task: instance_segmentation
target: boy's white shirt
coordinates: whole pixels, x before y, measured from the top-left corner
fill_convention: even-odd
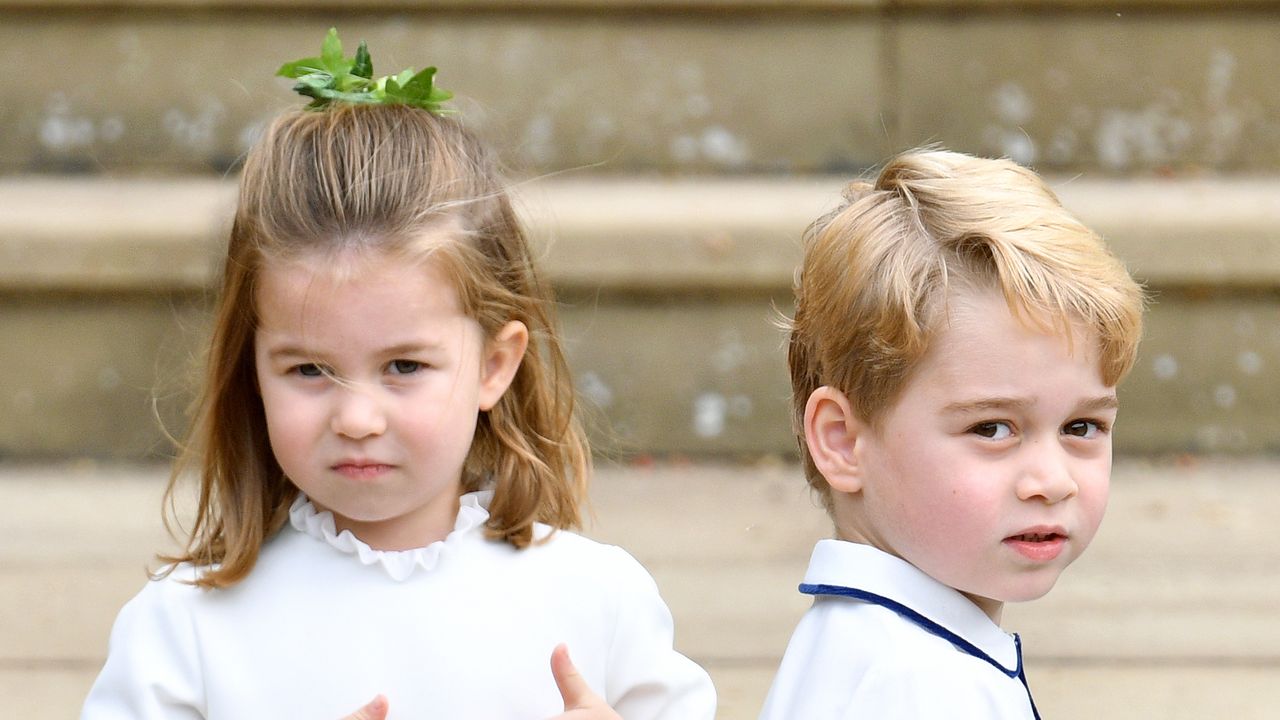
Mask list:
[[[1034,715],[1029,694],[1018,674],[1021,657],[1015,637],[1006,633],[964,595],[940,583],[903,560],[868,545],[824,539],[816,545],[803,584],[851,589],[887,600],[886,604],[819,592],[795,630],[760,716],[762,720],[850,720],[858,718],[981,720],[1032,719]],[[994,663],[969,653],[892,608],[896,603],[951,632],[989,657]]]
[[[389,699],[390,718],[502,718],[540,720],[561,714],[563,705],[548,663],[556,643],[567,642],[574,663],[592,689],[629,720],[712,720],[716,693],[705,671],[673,649],[672,619],[650,575],[626,552],[564,531],[523,551],[483,536],[489,492],[464,495],[455,530],[444,540],[416,550],[389,553],[372,549],[347,532],[335,533],[330,513],[318,513],[304,498],[292,508],[290,523],[265,546],[257,565],[246,579],[229,589],[208,591],[183,583],[195,577],[195,569],[181,565],[166,579],[150,583],[122,610],[113,629],[107,661],[83,708],[81,720],[256,719],[338,720],[381,693]]]

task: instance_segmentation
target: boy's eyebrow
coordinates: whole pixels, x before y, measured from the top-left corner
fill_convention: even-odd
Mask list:
[[[994,396],[964,401],[952,402],[943,407],[943,411],[949,413],[970,413],[994,410],[1025,410],[1035,403],[1029,398]],[[1117,409],[1119,405],[1117,395],[1110,393],[1083,401],[1077,405],[1077,411],[1082,412]]]
[[[944,406],[943,411],[949,413],[968,413],[1002,409],[1024,410],[1033,404],[1030,399],[1013,397],[993,396],[969,400],[953,402]]]
[[[1119,405],[1117,396],[1113,393],[1093,398],[1080,404],[1079,409],[1083,411],[1112,410],[1118,409]]]

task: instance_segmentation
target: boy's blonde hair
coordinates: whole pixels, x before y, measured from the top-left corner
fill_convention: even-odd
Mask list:
[[[1076,322],[1091,330],[1099,341],[1102,380],[1109,386],[1117,384],[1132,367],[1141,333],[1143,291],[1097,235],[1068,213],[1038,175],[1009,161],[978,158],[940,150],[916,150],[896,157],[883,168],[873,184],[857,181],[846,187],[843,204],[811,225],[805,236],[804,257],[795,284],[796,305],[788,351],[793,393],[793,423],[808,480],[830,509],[830,488],[815,467],[804,439],[803,420],[808,397],[821,386],[830,386],[846,394],[857,417],[875,427],[912,376],[944,317],[948,292],[957,287],[998,288],[1016,317],[1042,330],[1065,332]]]
[[[563,529],[578,526],[590,467],[587,442],[575,416],[573,387],[557,336],[551,290],[535,271],[529,248],[492,155],[459,122],[408,106],[336,105],[323,111],[294,111],[276,119],[247,156],[225,264],[204,381],[187,444],[176,463],[166,496],[170,509],[178,477],[190,468],[201,480],[196,515],[183,551],[161,560],[202,566],[201,587],[226,587],[244,578],[254,565],[263,542],[284,524],[297,490],[284,475],[270,448],[262,399],[257,392],[253,340],[256,326],[255,285],[264,264],[320,253],[323,258],[351,250],[390,253],[408,263],[430,259],[449,274],[465,312],[491,337],[509,321],[524,322],[532,338],[511,386],[494,408],[481,414],[463,475],[464,492],[494,483],[487,533],[521,548],[531,543],[535,521]]]

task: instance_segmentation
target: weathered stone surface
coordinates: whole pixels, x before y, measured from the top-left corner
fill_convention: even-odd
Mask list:
[[[655,293],[673,291],[786,292],[790,287],[805,226],[837,202],[846,178],[819,176],[807,178],[656,179],[631,177],[589,179],[550,178],[517,185],[518,206],[527,219],[532,240],[545,249],[544,267],[559,288]],[[0,179],[0,291],[120,292],[176,290],[203,291],[214,285],[236,195],[233,181],[192,178],[116,180],[20,176]],[[1167,180],[1050,179],[1065,205],[1103,236],[1136,275],[1154,288],[1266,288],[1280,285],[1280,179],[1258,177]]]
[[[118,8],[157,9],[296,9],[300,6],[319,8],[398,10],[453,8],[472,10],[588,10],[601,12],[639,9],[668,12],[682,12],[693,10],[753,11],[763,9],[790,10],[835,10],[858,8],[919,9],[966,11],[977,8],[1024,10],[1045,8],[1044,0],[0,0],[0,9],[61,7],[75,9]],[[1268,4],[1271,0],[1113,0],[1055,0],[1052,5],[1057,8],[1092,8],[1101,6],[1114,9],[1147,6],[1209,8],[1248,8]]]
[[[606,422],[592,422],[604,447],[623,452],[734,453],[789,452],[787,386],[782,350],[783,335],[776,328],[769,296],[750,298],[724,298],[708,304],[699,298],[658,299],[622,302],[586,297],[569,298],[564,317],[570,361],[589,410],[595,410]]]
[[[791,453],[782,333],[771,322],[790,305],[790,283],[803,227],[838,197],[839,180],[651,181],[545,181],[521,189],[534,238],[546,247],[545,268],[561,292],[568,350],[601,446],[614,452]],[[167,428],[181,429],[189,358],[198,356],[221,237],[233,190],[227,181],[118,182],[0,180],[0,288],[0,455],[103,455],[135,458],[166,449],[151,407],[155,394]],[[1146,341],[1132,379],[1126,384],[1118,448],[1138,452],[1201,450],[1237,452],[1280,448],[1280,389],[1271,370],[1280,364],[1280,207],[1277,184],[1269,180],[1101,182],[1055,182],[1065,203],[1105,235],[1155,294]]]
[[[472,11],[585,10],[599,12],[640,9],[673,12],[693,10],[757,10],[762,8],[777,9],[838,9],[883,7],[902,0],[0,0],[0,8],[62,7],[79,10],[103,8],[165,9],[296,10],[300,8],[354,10],[432,10],[447,8]],[[979,0],[991,3],[1026,5],[1037,0]],[[1105,0],[1062,0],[1066,3],[1084,4],[1097,3]],[[1205,0],[1165,0],[1173,2],[1204,4]],[[1260,0],[1224,0],[1234,4],[1264,1]],[[955,0],[909,0],[913,2],[955,2]]]
[[[1207,718],[1270,719],[1280,697],[1274,649],[1280,641],[1280,620],[1274,611],[1277,561],[1271,510],[1280,500],[1276,461],[1261,458],[1235,461],[1186,459],[1176,464],[1118,461],[1108,516],[1089,550],[1044,599],[1006,607],[1004,626],[1023,635],[1029,682],[1044,716],[1109,720],[1143,715],[1180,720]],[[795,591],[815,540],[829,534],[829,523],[805,491],[799,468],[786,463],[755,466],[690,464],[624,468],[604,464],[592,488],[596,520],[586,532],[600,540],[623,545],[652,571],[675,618],[677,646],[708,668],[721,695],[720,719],[755,718],[787,640],[809,600]],[[168,545],[158,515],[163,467],[77,466],[0,466],[0,620],[0,696],[16,716],[33,720],[73,717],[102,662],[109,625],[121,605],[145,582],[143,568],[154,552]]]
[[[867,165],[885,154],[880,123],[880,36],[876,19],[860,13],[815,18],[804,13],[694,14],[622,12],[476,12],[456,7],[428,12],[390,9],[341,12],[296,8],[287,13],[117,9],[65,12],[7,11],[0,29],[0,62],[24,70],[0,78],[0,172],[31,171],[127,172],[138,168],[216,172],[235,164],[263,124],[281,110],[303,104],[274,73],[282,61],[315,54],[326,29],[337,22],[352,48],[361,37],[369,42],[378,73],[431,63],[442,68],[438,83],[465,98],[458,103],[470,125],[495,142],[514,165],[537,171],[586,168],[592,171],[800,169]]]
[[[783,3],[776,0],[689,0],[685,2],[569,0],[548,4],[507,0],[341,3],[343,10],[283,1],[157,0],[62,2],[60,10],[9,0],[0,32],[0,61],[29,70],[0,78],[1,171],[128,172],[140,168],[216,172],[234,164],[265,119],[297,103],[273,72],[282,60],[312,53],[326,27],[337,22],[349,40],[369,39],[382,69],[429,62],[442,67],[441,83],[461,93],[468,122],[504,149],[515,165],[539,171],[812,171],[865,167],[908,145],[938,141],[972,152],[1010,155],[1049,170],[1097,169],[1109,172],[1274,170],[1280,166],[1280,131],[1271,120],[1280,108],[1280,91],[1270,79],[1280,54],[1272,40],[1280,26],[1274,4],[1244,0],[1116,4],[1079,0],[1044,5],[1023,0],[985,2],[842,0]]]
[[[1136,368],[1121,389],[1122,406],[1116,446],[1126,450],[1159,451],[1182,449],[1213,452],[1280,449],[1280,384],[1276,370],[1280,367],[1280,305],[1271,291],[1220,297],[1158,293],[1148,315],[1147,331]]]
[[[1178,13],[1150,7],[1042,12],[908,15],[897,25],[894,64],[900,114],[892,139],[901,146],[933,141],[983,154],[1006,155],[1041,168],[1096,170],[1116,173],[1220,171],[1273,171],[1280,166],[1280,126],[1273,121],[1280,111],[1280,86],[1273,81],[1275,67],[1280,66],[1280,16],[1272,7],[1266,12]]]
[[[236,201],[236,183],[208,178],[187,178],[163,180],[126,180],[27,176],[0,178],[0,290],[12,292],[129,292],[199,291],[215,285]]]
[[[170,453],[161,424],[177,435],[182,433],[182,413],[193,385],[193,358],[199,354],[207,312],[197,298],[162,294],[113,296],[0,294],[0,441],[0,458],[81,455],[135,458]]]
[[[609,453],[665,453],[792,454],[783,333],[772,322],[790,301],[786,294],[638,296],[572,294],[566,297],[562,314],[568,354],[598,448]],[[0,369],[0,457],[85,455],[135,458],[170,452],[159,422],[180,435],[193,358],[199,355],[207,313],[196,297],[160,295],[110,298],[0,297]],[[1121,390],[1123,408],[1116,441],[1118,451],[1150,453],[1191,451],[1248,452],[1280,449],[1280,388],[1273,369],[1280,366],[1280,308],[1267,294],[1200,299],[1169,294],[1158,299],[1148,316],[1148,335],[1133,373]],[[159,421],[152,404],[158,397]]]

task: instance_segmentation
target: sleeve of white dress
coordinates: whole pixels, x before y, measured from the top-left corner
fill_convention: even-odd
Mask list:
[[[714,686],[705,670],[674,649],[674,633],[672,616],[649,573],[626,552],[615,548],[619,556],[612,565],[617,571],[612,573],[618,605],[618,613],[611,645],[605,698],[625,720],[711,720],[715,717],[716,697]]]
[[[189,611],[182,599],[199,590],[170,578],[151,582],[120,611],[111,632],[106,663],[90,691],[82,710],[81,720],[195,720],[205,717],[201,678],[198,665],[196,640]]]

